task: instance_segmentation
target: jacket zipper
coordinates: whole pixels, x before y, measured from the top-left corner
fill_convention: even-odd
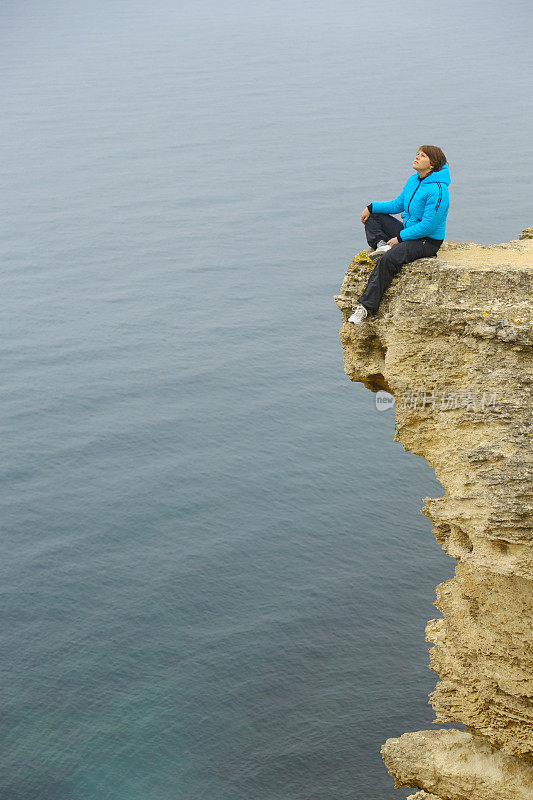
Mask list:
[[[413,193],[411,197],[408,206],[407,211],[409,214],[409,210],[410,204],[416,192],[421,184],[421,181],[419,181],[419,182]]]

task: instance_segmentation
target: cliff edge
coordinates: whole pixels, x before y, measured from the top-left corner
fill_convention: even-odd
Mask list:
[[[426,459],[444,488],[444,496],[426,501],[423,511],[432,521],[435,537],[446,553],[457,561],[455,577],[437,586],[435,604],[444,617],[427,622],[426,637],[430,644],[430,666],[441,678],[429,698],[438,722],[459,722],[466,730],[442,729],[405,734],[384,744],[381,755],[396,784],[420,789],[411,800],[531,800],[533,794],[533,643],[532,630],[533,582],[531,446],[528,434],[531,430],[533,228],[528,228],[516,240],[496,245],[444,243],[436,258],[422,259],[405,266],[384,295],[380,311],[356,327],[347,322],[373,266],[366,250],[355,256],[348,268],[336,302],[344,317],[340,331],[346,374],[373,391],[384,390],[395,396],[395,441]]]

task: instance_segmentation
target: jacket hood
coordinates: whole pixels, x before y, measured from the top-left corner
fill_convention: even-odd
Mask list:
[[[446,163],[440,170],[436,172],[434,171],[432,172],[422,180],[426,183],[442,183],[450,186],[451,179],[449,169]]]

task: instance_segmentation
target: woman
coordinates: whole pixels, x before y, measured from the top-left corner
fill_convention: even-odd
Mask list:
[[[363,293],[358,299],[359,304],[348,320],[354,324],[360,324],[368,316],[368,312],[378,310],[383,294],[403,265],[423,257],[435,256],[444,239],[446,220],[449,208],[449,194],[450,174],[444,154],[438,146],[422,146],[418,150],[412,165],[418,174],[410,176],[399,196],[390,201],[372,203],[361,213],[361,220],[365,226],[367,242],[375,250],[369,257],[379,259],[373,270]],[[403,223],[390,214],[402,213]]]

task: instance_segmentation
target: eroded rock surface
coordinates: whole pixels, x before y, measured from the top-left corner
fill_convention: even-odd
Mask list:
[[[481,737],[457,730],[436,730],[405,734],[397,739],[389,739],[382,749],[383,757],[388,769],[395,778],[397,785],[422,786],[425,791],[418,796],[417,800],[429,797],[450,798],[457,800],[530,800],[533,795],[533,767],[524,762],[493,747]]]
[[[386,293],[378,314],[353,327],[347,320],[373,266],[365,250],[352,260],[336,301],[344,316],[340,333],[347,376],[375,391],[386,390],[396,399],[395,441],[427,460],[444,488],[444,496],[427,500],[423,511],[432,520],[436,539],[457,564],[455,577],[437,587],[437,606],[444,618],[430,621],[426,629],[431,666],[441,678],[430,698],[438,722],[462,722],[467,731],[420,731],[428,755],[425,766],[414,758],[404,738],[389,740],[383,749],[387,765],[400,783],[422,789],[413,799],[455,800],[533,798],[533,785],[525,796],[523,770],[533,765],[533,643],[532,630],[533,584],[531,449],[532,312],[533,234],[531,227],[511,242],[491,246],[445,243],[436,258],[422,259],[404,267]],[[453,734],[472,737],[455,768],[450,761],[445,784],[429,784],[425,776],[429,762],[439,774],[457,750],[449,747]],[[457,777],[473,760],[487,776],[482,788],[465,789]],[[516,794],[502,794],[501,779],[512,787],[512,774],[516,773]],[[507,759],[502,774],[493,769]]]
[[[420,791],[413,795],[409,795],[408,800],[442,800],[442,799],[433,794],[426,793],[425,791]]]

